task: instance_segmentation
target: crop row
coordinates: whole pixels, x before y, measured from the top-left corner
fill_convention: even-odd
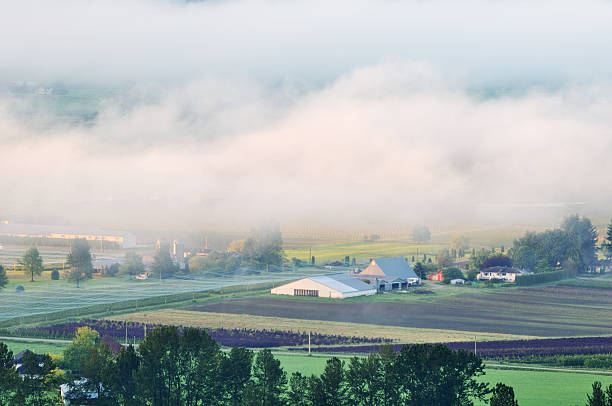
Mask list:
[[[120,339],[127,337],[129,339],[143,339],[146,333],[161,325],[119,321],[86,319],[82,321],[28,328],[19,328],[13,331],[13,335],[24,337],[71,339],[78,328],[86,326],[96,330],[102,336],[108,336]],[[307,345],[309,340],[308,333],[281,331],[245,329],[205,329],[220,345],[232,347],[237,346],[255,348]],[[319,334],[313,333],[310,337],[311,345],[334,345],[390,342],[390,339]]]
[[[461,349],[472,352],[476,351],[479,356],[486,358],[518,358],[528,356],[545,356],[587,354],[607,354],[612,353],[612,337],[588,337],[566,338],[519,340],[472,342],[461,342],[443,343],[448,347],[455,350]],[[312,351],[322,352],[349,353],[369,353],[380,350],[380,345],[360,345],[356,346],[313,347]],[[401,345],[393,345],[393,349],[397,351],[401,350]],[[291,348],[295,351],[303,351],[307,348]]]

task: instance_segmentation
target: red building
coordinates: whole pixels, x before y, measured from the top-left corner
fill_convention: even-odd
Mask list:
[[[429,281],[430,280],[437,281],[443,281],[444,279],[444,277],[442,275],[442,270],[440,270],[440,271],[434,274],[428,276]]]

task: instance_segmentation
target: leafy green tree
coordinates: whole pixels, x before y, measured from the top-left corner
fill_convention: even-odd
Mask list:
[[[492,391],[492,395],[490,399],[490,406],[518,406],[518,402],[516,401],[514,392],[513,388],[502,383],[498,383]]]
[[[382,365],[380,357],[378,353],[372,353],[366,358],[361,358],[353,357],[350,361],[346,372],[347,394],[350,404],[362,406],[373,406],[378,405],[383,394],[383,382]]]
[[[23,377],[17,386],[14,397],[11,402],[11,406],[21,406],[25,405],[32,406],[45,406],[60,405],[58,393],[58,387],[62,382],[61,376],[51,358],[48,354],[42,355],[38,355],[34,353],[25,353],[23,366],[27,372]]]
[[[176,327],[172,326],[162,326],[154,329],[139,345],[141,360],[139,368],[136,374],[139,396],[143,403],[154,406],[179,405],[182,391],[182,380],[179,374],[179,346],[180,336]]]
[[[324,405],[331,406],[342,406],[347,404],[346,393],[347,388],[346,388],[344,364],[338,357],[333,357],[327,361],[324,371],[320,378],[322,385],[323,394],[325,401]]]
[[[586,406],[606,406],[606,395],[602,389],[602,385],[600,381],[595,381],[592,385],[592,393],[587,395],[587,401]]]
[[[90,278],[93,270],[90,248],[88,242],[84,239],[77,239],[72,241],[70,252],[67,257],[67,262],[72,269],[68,275],[68,280],[75,281],[78,289],[80,282]]]
[[[430,240],[431,238],[431,234],[428,228],[424,226],[418,226],[413,228],[412,234],[413,238],[418,244],[422,244]]]
[[[154,256],[154,261],[151,267],[153,273],[159,277],[161,274],[161,278],[165,278],[170,277],[179,271],[178,266],[174,262],[169,252],[164,250],[158,250]]]
[[[579,264],[580,270],[583,271],[597,260],[596,255],[596,244],[598,237],[596,230],[588,218],[575,215],[566,218],[562,223],[561,227],[567,234],[572,246],[570,257]]]
[[[555,270],[555,268],[550,265],[545,259],[539,260],[535,268],[535,273],[540,273],[551,272]]]
[[[247,349],[238,347],[233,347],[229,353],[221,360],[221,380],[225,386],[225,395],[227,403],[236,406],[242,404],[246,389],[251,380],[251,371],[253,360],[253,352]]]
[[[604,250],[606,256],[609,260],[611,256],[612,258],[612,219],[610,223],[607,227],[605,240],[602,243],[602,247]]]
[[[276,360],[269,349],[264,349],[257,354],[253,367],[254,386],[257,397],[257,404],[264,406],[274,406],[283,404],[282,399],[287,381],[286,373],[282,368],[279,360]]]
[[[179,349],[178,368],[179,374],[184,382],[182,393],[182,404],[189,406],[202,405],[214,405],[222,400],[222,386],[220,382],[219,364],[221,359],[221,353],[218,345],[206,331],[194,328],[185,328],[179,340]]]
[[[486,250],[482,249],[477,252],[473,253],[470,259],[470,269],[479,270],[481,270],[485,261],[489,256],[489,254]]]
[[[139,369],[140,363],[140,357],[137,353],[132,345],[126,347],[122,347],[115,361],[110,378],[110,387],[118,404],[125,406],[137,406],[141,404],[138,398],[136,379],[135,375]]]
[[[451,280],[456,279],[463,279],[464,277],[463,273],[462,272],[459,268],[453,267],[449,267],[451,268],[447,268],[442,271],[442,275],[444,279],[443,283],[449,284]]]
[[[282,235],[279,230],[268,230],[262,229],[253,231],[245,241],[242,250],[243,259],[256,266],[280,265],[284,259],[284,255]]]
[[[289,379],[289,383],[287,393],[287,402],[288,406],[310,406],[311,404],[308,397],[308,379],[299,372],[294,372]]]
[[[60,279],[60,275],[58,270],[57,269],[53,269],[51,273],[51,280],[58,280]]]
[[[470,269],[467,273],[466,277],[468,281],[476,281],[479,273],[479,271],[474,269]]]
[[[143,262],[142,256],[134,252],[130,251],[125,254],[124,260],[122,265],[120,268],[120,274],[137,275],[142,273],[146,270]]]
[[[64,350],[64,366],[74,372],[79,372],[83,363],[89,356],[89,352],[91,348],[95,347],[96,343],[98,342],[99,336],[98,332],[88,327],[80,327],[77,331],[73,340]]]
[[[612,406],[612,384],[610,384],[606,389],[606,406]]]
[[[80,373],[71,385],[72,389],[70,392],[71,403],[78,404],[88,404],[90,399],[90,394],[95,393],[96,405],[115,405],[115,395],[112,391],[112,379],[110,378],[114,372],[115,367],[113,354],[109,346],[104,343],[98,343],[89,348],[87,357],[81,360],[81,364],[79,368]]]
[[[42,272],[43,268],[43,260],[37,248],[33,246],[33,247],[28,248],[19,262],[23,266],[25,275],[31,278],[31,282],[34,282],[34,275],[40,276]]]
[[[8,283],[8,278],[6,274],[6,272],[3,266],[1,264],[0,267],[0,289],[5,287]]]
[[[426,279],[427,276],[426,273],[427,268],[420,262],[418,262],[415,264],[414,271],[420,279]]]
[[[19,380],[18,375],[13,362],[13,354],[4,343],[0,342],[0,404],[7,405],[12,398]]]
[[[454,351],[443,345],[415,344],[410,346],[403,346],[398,357],[398,372],[401,377],[401,390],[408,406],[435,405],[462,406],[473,405],[473,398],[483,401],[490,391],[487,383],[479,382],[478,377],[484,375],[484,366],[481,359],[472,353],[461,350]]]

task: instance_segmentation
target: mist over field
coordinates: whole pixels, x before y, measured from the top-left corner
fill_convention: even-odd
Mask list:
[[[612,3],[605,1],[586,1],[578,11],[570,2],[436,1],[383,2],[221,1],[196,3],[144,0],[116,2],[62,0],[57,2],[27,1],[12,3],[0,17],[0,155],[0,216],[58,215],[74,223],[120,227],[235,228],[273,219],[285,227],[366,227],[405,224],[555,222],[566,213],[605,214],[612,201],[612,189],[608,188],[612,145],[612,26]],[[68,120],[49,104],[60,103],[78,88],[113,89],[81,107],[96,110],[89,118]],[[61,81],[69,95],[25,97],[10,90],[17,82],[49,87]]]

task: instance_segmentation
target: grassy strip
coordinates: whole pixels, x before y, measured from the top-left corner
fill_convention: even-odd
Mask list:
[[[237,285],[218,289],[159,296],[142,299],[121,301],[110,304],[99,304],[50,313],[20,317],[11,318],[0,322],[0,328],[6,329],[26,325],[30,325],[62,320],[79,319],[85,317],[91,317],[110,316],[118,313],[159,309],[170,305],[174,306],[191,303],[203,299],[219,299],[226,295],[243,292],[251,292],[254,294],[271,288],[275,282],[267,282],[249,285]]]
[[[563,280],[556,285],[561,286],[575,287],[590,288],[603,289],[612,290],[612,281],[600,280],[595,280],[573,279]]]
[[[476,339],[480,341],[512,339],[526,339],[528,336],[436,329],[404,327],[344,322],[313,320],[221,313],[193,311],[172,309],[165,309],[152,312],[143,312],[107,317],[109,319],[115,320],[157,324],[170,324],[208,328],[260,329],[281,331],[302,332],[312,331],[321,334],[334,334],[357,337],[388,338],[397,342],[408,343],[442,342],[459,341],[470,341]]]

